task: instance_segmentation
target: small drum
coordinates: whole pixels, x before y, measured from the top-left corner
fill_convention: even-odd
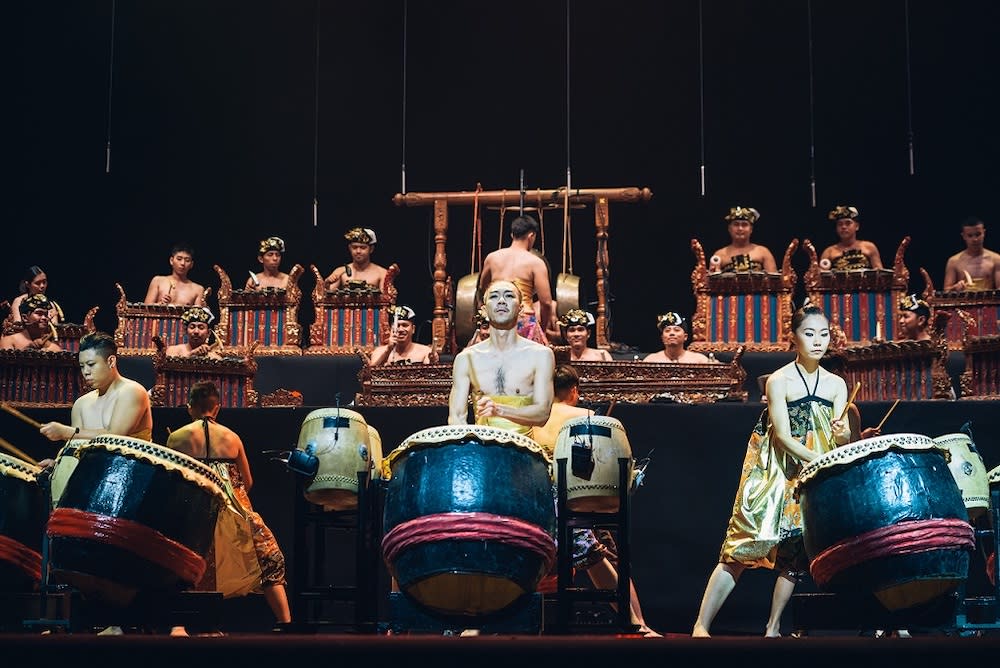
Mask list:
[[[84,594],[113,605],[128,606],[140,591],[170,593],[193,587],[205,575],[206,557],[212,545],[218,514],[226,502],[220,478],[208,466],[180,452],[141,440],[106,433],[77,448],[78,463],[48,521],[50,578],[55,582],[71,585]]]
[[[84,439],[71,439],[59,451],[54,461],[50,481],[51,508],[56,507],[67,482],[78,462],[76,454],[79,448],[90,441]]]
[[[968,511],[970,521],[974,521],[985,513],[990,508],[988,475],[982,456],[978,453],[970,436],[964,433],[952,433],[933,438],[934,442],[948,450],[951,456],[949,467],[963,495],[963,500]]]
[[[48,501],[37,479],[43,469],[17,458],[0,453],[0,591],[24,592],[33,590],[41,578],[41,551],[45,525],[48,514]]]
[[[574,418],[568,421],[559,429],[554,450],[556,460],[565,458],[567,462],[567,505],[570,510],[580,512],[618,512],[620,503],[619,483],[620,479],[619,458],[628,458],[626,479],[631,483],[634,465],[631,448],[622,423],[615,418],[593,415]]]
[[[369,429],[365,419],[358,413],[344,408],[324,408],[311,411],[303,421],[300,431],[297,448],[308,451],[310,447],[319,461],[318,471],[305,488],[304,495],[307,500],[328,510],[349,510],[357,508],[358,482],[358,472],[368,472],[372,464]]]
[[[389,477],[385,496],[383,554],[389,570],[404,594],[432,612],[456,615],[481,615],[502,611],[524,595],[532,593],[555,562],[555,510],[552,497],[551,461],[540,444],[510,430],[478,425],[455,425],[425,429],[412,435],[385,458]]]
[[[802,514],[804,546],[813,579],[821,590],[834,593],[870,592],[890,611],[920,606],[955,591],[966,580],[974,536],[960,490],[947,464],[948,451],[926,436],[906,433],[863,439],[824,454],[803,467],[795,483]]]

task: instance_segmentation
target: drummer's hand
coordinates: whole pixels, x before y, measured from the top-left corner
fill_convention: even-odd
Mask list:
[[[499,404],[495,403],[489,396],[482,396],[476,403],[476,417],[494,417],[499,416]]]
[[[961,279],[951,287],[951,291],[962,291],[966,289],[967,285],[965,279]]]
[[[876,427],[870,427],[862,430],[859,439],[866,439],[876,437],[881,435],[881,430]]]
[[[37,466],[43,469],[49,468],[53,466],[56,460],[50,458],[46,458],[37,462]]]
[[[210,350],[208,343],[202,344],[196,348],[192,349],[191,354],[193,356],[203,356],[207,355]]]
[[[49,422],[44,424],[39,428],[39,432],[50,440],[55,441],[69,440],[77,433],[73,427],[56,422]]]
[[[847,420],[843,420],[838,418],[838,419],[833,420],[831,424],[833,437],[837,445],[843,445],[849,442],[851,436],[849,424]]]

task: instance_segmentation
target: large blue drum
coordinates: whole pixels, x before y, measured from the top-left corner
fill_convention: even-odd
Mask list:
[[[918,607],[953,592],[967,579],[970,553],[974,546],[974,535],[960,489],[948,466],[949,452],[926,436],[915,434],[894,434],[861,440],[828,452],[804,466],[795,484],[802,511],[804,548],[810,561],[810,571],[818,587],[827,592],[856,594],[870,592],[890,611]]]
[[[0,591],[17,592],[31,591],[41,580],[41,550],[45,524],[48,514],[48,498],[38,483],[38,478],[42,471],[39,467],[17,458],[0,453]]]
[[[405,595],[431,612],[453,615],[479,616],[503,611],[523,596],[535,591],[542,577],[555,562],[555,518],[550,459],[538,443],[511,431],[487,426],[457,425],[431,428],[413,434],[386,457],[383,468],[388,480],[385,500],[383,553],[388,569]]]
[[[80,447],[75,454],[79,460],[48,521],[50,576],[56,582],[71,585],[86,595],[113,605],[128,606],[140,592],[172,593],[195,586],[207,569],[205,558],[212,545],[218,514],[226,502],[220,479],[210,467],[182,453],[146,441],[114,435],[100,435]]]

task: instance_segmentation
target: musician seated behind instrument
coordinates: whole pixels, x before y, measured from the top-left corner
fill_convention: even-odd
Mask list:
[[[985,226],[982,220],[973,217],[963,220],[961,228],[961,236],[966,245],[965,249],[949,257],[946,263],[943,287],[944,291],[965,291],[994,290],[1000,287],[1000,254],[984,247],[985,233]]]
[[[170,275],[154,276],[150,282],[143,303],[152,304],[173,304],[199,306],[205,306],[205,288],[188,277],[189,272],[194,266],[194,252],[191,246],[184,243],[178,243],[173,246],[169,260],[171,271]]]
[[[930,340],[932,336],[929,330],[930,322],[930,308],[928,303],[915,294],[910,294],[903,297],[898,304],[899,312],[898,316],[899,332],[899,338],[903,340]]]
[[[610,353],[606,350],[588,347],[588,342],[596,320],[591,313],[578,309],[571,309],[559,321],[562,338],[566,341],[570,348],[570,361],[613,361]]]
[[[253,552],[259,565],[261,579],[254,585],[264,596],[278,624],[287,624],[292,620],[286,591],[285,558],[272,532],[253,508],[249,496],[253,481],[244,445],[238,434],[231,429],[218,423],[217,418],[221,406],[219,391],[216,385],[209,380],[194,384],[189,390],[187,408],[192,422],[171,432],[167,441],[167,446],[204,462],[232,484],[226,487],[230,500],[241,512],[252,530],[242,534],[244,544],[214,545],[216,554],[226,552],[238,555]],[[171,635],[187,635],[186,628],[176,625],[171,631]],[[233,559],[232,563],[246,564],[244,559]],[[217,580],[222,574],[216,571]],[[256,573],[255,569],[246,572]]]
[[[828,219],[835,222],[836,230],[839,241],[823,250],[820,259],[822,267],[838,271],[869,269],[884,269],[879,250],[873,242],[858,239],[857,234],[860,229],[859,214],[858,209],[852,206],[839,205],[828,213]]]
[[[533,428],[531,438],[544,448],[553,457],[560,430],[567,421],[580,416],[594,415],[594,411],[578,406],[580,395],[580,376],[572,364],[561,364],[554,370],[553,381],[554,396],[549,419],[543,426]],[[607,590],[617,590],[619,579],[618,570],[609,558],[609,543],[612,552],[617,552],[613,536],[607,531],[596,532],[592,529],[572,529],[572,560],[574,568],[585,570],[596,588]],[[652,630],[646,624],[633,580],[630,583],[630,619],[646,637],[660,637],[659,633]]]
[[[392,323],[388,342],[375,348],[372,353],[369,362],[369,366],[376,367],[386,365],[413,364],[436,364],[439,360],[438,351],[433,347],[413,342],[415,312],[408,306],[398,305],[390,308],[390,315]]]
[[[9,318],[12,323],[22,320],[20,306],[23,300],[38,294],[47,294],[48,280],[46,272],[40,267],[36,265],[31,265],[19,281],[19,294],[10,303],[11,312]],[[63,321],[63,314],[61,309],[55,301],[50,299],[49,321],[53,326]]]
[[[525,435],[529,434],[532,426],[544,424],[548,419],[552,402],[552,376],[555,364],[552,349],[519,335],[516,328],[523,301],[520,291],[512,281],[497,280],[486,288],[484,305],[490,324],[490,332],[488,338],[459,352],[454,361],[452,370],[453,384],[449,399],[449,424],[467,424],[470,399],[472,399],[475,422],[512,430]]]
[[[221,359],[221,343],[217,340],[211,344],[209,340],[213,335],[210,327],[216,318],[206,306],[196,306],[185,310],[181,318],[185,328],[187,341],[178,344],[167,346],[164,354],[169,357],[203,357],[213,359]]]
[[[485,288],[497,279],[511,281],[516,285],[523,301],[517,326],[520,335],[542,344],[549,343],[544,331],[558,328],[554,303],[552,297],[548,265],[542,255],[532,251],[540,230],[539,223],[529,215],[522,215],[511,222],[511,245],[491,252],[485,257],[479,279],[479,293],[485,296]],[[534,305],[535,294],[538,298],[538,311]]]
[[[473,318],[476,329],[466,347],[471,346],[484,340],[489,337],[489,319],[486,313],[486,308],[484,304],[476,312]]]
[[[49,316],[51,309],[51,303],[44,294],[39,293],[20,301],[19,308],[20,319],[23,324],[23,328],[13,333],[0,338],[0,349],[11,350],[37,350],[49,352],[59,352],[63,349],[54,341],[54,331],[50,323]]]
[[[258,253],[258,261],[262,266],[262,271],[256,273],[250,272],[251,276],[247,279],[244,289],[250,291],[269,289],[286,290],[289,276],[279,268],[285,251],[285,243],[281,238],[273,236],[260,241]]]
[[[754,226],[761,215],[755,208],[738,206],[731,208],[725,219],[728,224],[728,230],[731,240],[729,244],[715,251],[709,262],[709,271],[713,273],[724,272],[745,272],[754,271],[777,272],[776,261],[771,251],[764,246],[750,242]]]
[[[690,331],[690,325],[687,319],[673,311],[657,315],[657,326],[660,331],[663,351],[649,354],[642,360],[646,362],[673,363],[713,363],[712,359],[701,353],[687,350],[686,346]]]
[[[383,291],[387,269],[371,261],[371,256],[378,241],[375,232],[369,228],[356,227],[350,230],[344,235],[348,243],[347,248],[352,260],[348,264],[335,268],[331,274],[325,278],[325,283],[328,290],[336,290],[357,287],[368,287],[379,291]]]

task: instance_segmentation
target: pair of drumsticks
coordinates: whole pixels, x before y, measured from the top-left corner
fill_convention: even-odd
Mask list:
[[[37,429],[43,424],[31,418],[5,403],[0,402],[0,409],[18,418]],[[0,447],[29,463],[37,466],[38,462],[28,455],[4,439],[0,437]]]
[[[861,382],[857,381],[847,402],[840,417],[841,421],[845,419],[851,405],[852,405],[861,386]],[[897,398],[875,429],[879,432],[890,415],[894,411],[900,400]]]

